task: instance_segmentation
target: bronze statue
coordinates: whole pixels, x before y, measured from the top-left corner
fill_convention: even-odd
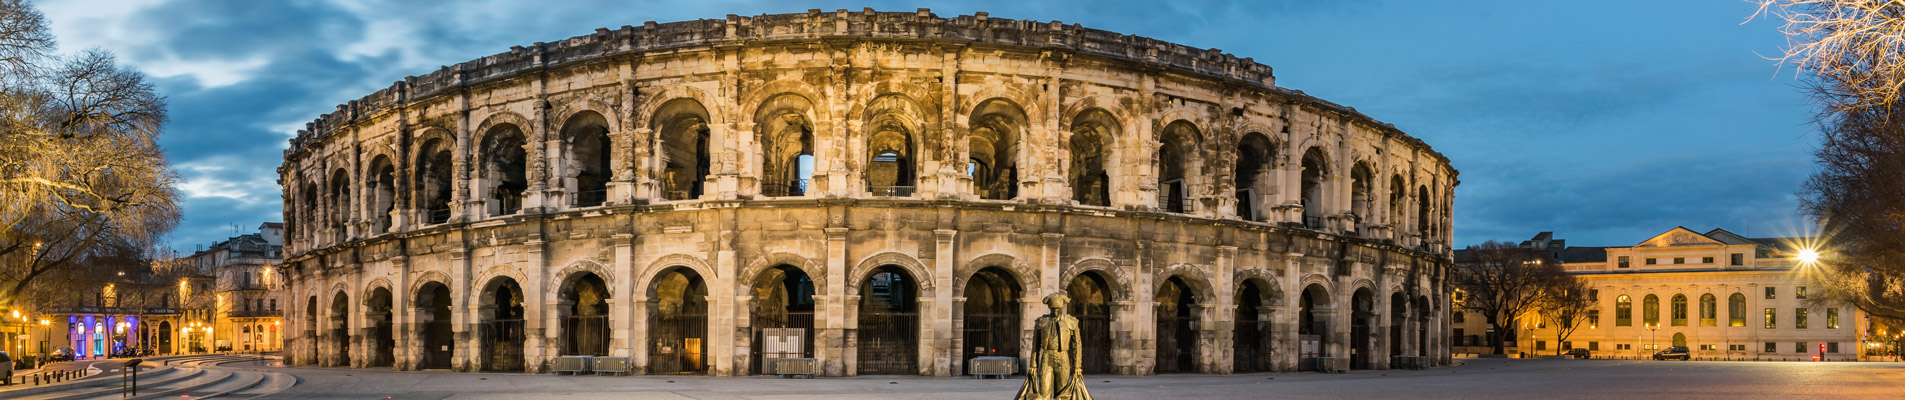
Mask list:
[[[1026,381],[1016,398],[1020,400],[1091,400],[1083,381],[1081,360],[1082,353],[1078,319],[1067,314],[1068,297],[1060,292],[1046,296],[1043,302],[1051,309],[1051,313],[1036,320],[1033,342],[1036,348],[1027,364]]]

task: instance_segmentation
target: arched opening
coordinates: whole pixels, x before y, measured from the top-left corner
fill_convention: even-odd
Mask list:
[[[756,115],[755,128],[758,135],[762,153],[762,193],[766,196],[805,196],[813,175],[814,135],[815,127],[812,120],[813,108],[807,98],[793,94],[782,94],[773,97],[762,104]]]
[[[317,296],[310,296],[305,308],[306,314],[303,337],[307,338],[307,344],[304,348],[304,353],[302,359],[308,364],[318,364],[319,347],[323,346],[322,339],[319,335],[319,304]],[[187,341],[191,341],[192,335],[188,331],[182,334]]]
[[[332,209],[329,215],[328,227],[335,230],[335,236],[327,239],[341,241],[348,236],[348,226],[351,214],[350,209],[351,204],[350,189],[351,185],[348,172],[343,169],[338,169],[333,172],[330,182],[332,189],[330,193],[330,198]]]
[[[1118,121],[1107,111],[1094,108],[1081,113],[1073,119],[1069,143],[1070,157],[1069,180],[1072,192],[1072,199],[1082,205],[1099,206],[1110,206],[1111,183],[1108,176],[1107,167],[1118,136],[1122,129]]]
[[[1670,313],[1672,326],[1686,326],[1688,321],[1688,304],[1686,296],[1679,294],[1675,294],[1671,299],[1671,303]]]
[[[1084,374],[1102,374],[1115,372],[1111,354],[1115,345],[1111,329],[1113,296],[1110,291],[1110,286],[1101,274],[1096,272],[1085,272],[1072,279],[1066,288],[1066,293],[1071,300],[1069,313],[1079,320],[1079,325],[1081,343],[1091,343],[1082,349],[1081,362]]]
[[[506,277],[492,279],[480,300],[484,303],[478,314],[482,319],[481,328],[479,369],[485,371],[523,371],[525,367],[524,346],[526,335],[523,291],[514,279]]]
[[[1373,189],[1374,181],[1373,172],[1367,163],[1359,162],[1352,168],[1351,177],[1351,213],[1356,223],[1355,231],[1360,232],[1360,228],[1364,222],[1370,220],[1372,216]]]
[[[1263,134],[1253,132],[1245,135],[1238,145],[1237,159],[1234,168],[1235,187],[1237,203],[1236,212],[1238,217],[1250,221],[1264,221],[1263,197],[1272,193],[1272,181],[1269,177],[1275,155],[1273,146]]]
[[[453,160],[449,142],[439,139],[430,139],[424,143],[417,157],[418,181],[415,187],[415,198],[422,203],[416,205],[424,211],[424,219],[429,224],[440,224],[448,221],[451,214],[450,205],[452,198],[452,177],[454,169]]]
[[[967,171],[972,179],[974,193],[984,199],[1002,200],[1015,198],[1018,191],[1018,169],[1017,163],[1019,142],[1026,132],[1027,119],[1022,108],[1008,101],[997,99],[989,99],[979,104],[974,110],[969,121],[968,148],[969,161]]]
[[[1417,212],[1416,230],[1425,242],[1433,239],[1434,227],[1430,222],[1432,217],[1430,196],[1426,186],[1418,186],[1417,191],[1417,199],[1418,203]]]
[[[1408,312],[1409,300],[1402,292],[1392,293],[1390,300],[1390,318],[1389,335],[1387,339],[1390,356],[1404,356],[1403,343],[1409,337],[1404,334],[1404,329],[1407,324],[1411,314]]]
[[[666,200],[684,200],[698,198],[703,194],[705,181],[711,172],[709,113],[704,106],[696,100],[683,98],[667,101],[655,112],[651,128],[657,133],[661,141],[658,149],[660,158],[662,194]]]
[[[487,215],[492,216],[513,215],[521,210],[524,194],[528,187],[526,143],[522,130],[511,123],[492,127],[484,137],[484,143],[481,147],[479,177],[483,184],[482,188],[488,193]]]
[[[1234,361],[1233,372],[1240,373],[1273,371],[1275,364],[1275,338],[1273,326],[1274,314],[1272,307],[1276,302],[1276,296],[1270,286],[1264,285],[1253,279],[1244,279],[1237,292],[1234,343]]]
[[[368,201],[371,207],[367,219],[371,222],[370,233],[382,233],[389,232],[392,227],[391,220],[391,214],[395,209],[396,201],[395,197],[396,187],[395,167],[388,156],[379,155],[371,161],[370,178],[366,183],[368,193],[371,197]]]
[[[1646,326],[1659,326],[1660,322],[1659,301],[1657,295],[1649,294],[1643,299],[1643,321]]]
[[[661,273],[650,286],[650,321],[649,332],[650,346],[649,369],[652,373],[665,374],[696,373],[706,371],[708,315],[707,288],[702,277],[690,268],[677,266]]]
[[[1187,177],[1196,166],[1198,151],[1201,147],[1201,139],[1195,127],[1188,122],[1180,120],[1166,126],[1161,137],[1163,141],[1158,151],[1157,182],[1159,207],[1166,212],[1187,213],[1191,211],[1190,186]]]
[[[774,361],[783,358],[813,358],[813,352],[816,304],[813,298],[817,293],[811,277],[802,270],[793,266],[783,264],[765,270],[758,275],[752,288],[752,313],[753,343],[751,347],[755,361],[754,374],[777,374]]]
[[[1402,232],[1402,228],[1407,220],[1405,216],[1407,209],[1407,184],[1400,174],[1392,175],[1391,181],[1388,187],[1389,193],[1389,218],[1387,222],[1392,230],[1392,236],[1399,238]]]
[[[421,369],[448,369],[452,367],[452,360],[456,344],[452,327],[452,300],[449,288],[444,284],[437,282],[428,282],[421,287],[416,295],[415,310],[420,327],[419,332],[422,345],[422,359],[418,364]]]
[[[1699,301],[1699,312],[1700,326],[1707,327],[1717,326],[1716,312],[1717,310],[1716,303],[1716,298],[1712,293],[1707,293],[1702,295]]]
[[[570,280],[562,292],[558,309],[563,315],[562,354],[569,355],[607,356],[610,331],[608,315],[610,293],[604,280],[599,276],[591,272],[582,272]]]
[[[1615,326],[1632,326],[1632,303],[1630,297],[1624,294],[1617,297],[1615,303]]]
[[[1299,343],[1299,370],[1318,370],[1326,367],[1318,364],[1318,358],[1332,356],[1328,349],[1326,339],[1330,331],[1327,311],[1330,306],[1330,298],[1326,290],[1319,284],[1312,284],[1305,287],[1299,298],[1298,325]]]
[[[1413,354],[1417,356],[1427,356],[1431,354],[1429,344],[1428,334],[1433,321],[1432,317],[1433,313],[1427,296],[1419,296],[1416,300],[1415,305],[1415,309],[1417,313],[1416,330],[1416,335],[1417,339]]]
[[[960,362],[967,366],[974,357],[1020,357],[1020,350],[1022,310],[1020,304],[1021,288],[1017,281],[1006,271],[997,267],[989,267],[976,272],[967,280],[964,295],[962,326],[964,356]]]
[[[330,329],[329,338],[333,356],[331,366],[351,366],[350,346],[349,305],[347,294],[340,292],[334,296],[330,312]]]
[[[612,146],[608,133],[607,120],[600,114],[590,111],[584,111],[572,116],[563,124],[562,135],[569,158],[563,167],[566,172],[565,183],[574,193],[572,201],[575,207],[595,207],[605,203],[607,196],[607,185],[612,179],[612,171],[610,153]]]
[[[1740,293],[1734,293],[1729,296],[1729,326],[1734,327],[1744,327],[1746,316],[1746,301],[1744,296]]]
[[[1191,289],[1180,277],[1172,276],[1161,285],[1155,295],[1156,335],[1156,373],[1181,373],[1196,372],[1197,347],[1199,339],[1197,326],[1198,312],[1201,307]]]
[[[1377,354],[1373,351],[1377,345],[1374,328],[1377,324],[1379,315],[1374,311],[1375,306],[1373,293],[1367,288],[1361,288],[1356,291],[1352,298],[1351,330],[1349,339],[1351,343],[1350,368],[1355,369],[1369,369],[1373,368],[1372,358]]]
[[[874,270],[859,287],[860,301],[856,333],[858,341],[857,375],[913,375],[918,373],[918,330],[917,285],[912,277],[899,266],[887,265]]]
[[[1325,194],[1322,186],[1328,175],[1328,164],[1327,159],[1320,149],[1310,148],[1304,155],[1301,162],[1301,185],[1300,200],[1303,211],[1303,226],[1313,229],[1319,229],[1323,227],[1322,219],[1325,214]]]
[[[394,301],[390,291],[386,288],[380,287],[373,289],[366,303],[365,317],[373,325],[370,330],[370,347],[367,351],[365,367],[388,367],[394,365],[394,352],[395,346],[393,312]]]
[[[885,95],[871,101],[867,108],[868,119],[864,131],[869,132],[866,143],[866,166],[863,178],[870,193],[875,196],[913,196],[916,183],[918,144],[916,137],[923,130],[925,114],[914,100],[900,95]]]
[[[156,351],[160,354],[173,354],[172,326],[169,321],[161,321],[157,332],[156,345]]]
[[[1672,346],[1683,347],[1687,346],[1687,341],[1685,333],[1676,332],[1672,338]]]

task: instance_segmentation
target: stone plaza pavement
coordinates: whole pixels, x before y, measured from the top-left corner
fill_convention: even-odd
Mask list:
[[[1278,398],[1476,398],[1487,399],[1532,398],[1557,399],[1654,398],[1694,399],[1905,398],[1905,363],[1702,362],[1603,360],[1468,359],[1458,366],[1420,371],[1359,371],[1338,375],[1303,373],[1226,375],[1090,376],[1088,385],[1096,399]],[[1002,380],[888,376],[806,379],[762,377],[644,376],[630,377],[562,376],[490,373],[407,372],[292,367],[278,369],[303,379],[297,386],[269,397],[308,399],[850,399],[1009,399],[1016,393],[1022,378]]]

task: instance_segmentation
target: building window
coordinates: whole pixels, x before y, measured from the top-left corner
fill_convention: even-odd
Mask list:
[[[1796,299],[1806,299],[1807,297],[1806,290],[1806,286],[1796,286],[1795,289],[1794,295]]]
[[[1795,353],[1806,353],[1808,348],[1808,342],[1795,342]]]
[[[1674,326],[1686,326],[1688,317],[1687,300],[1685,296],[1677,293],[1671,300],[1671,324]]]
[[[1600,321],[1600,317],[1599,310],[1598,309],[1594,310],[1588,310],[1588,317],[1589,327],[1592,329],[1597,328]]]
[[[1742,345],[1729,345],[1729,351],[1745,351],[1745,345],[1741,344]]]
[[[1777,353],[1775,342],[1764,342],[1764,353]]]
[[[1650,294],[1643,299],[1643,316],[1644,324],[1650,326],[1659,326],[1659,319],[1660,317],[1658,299],[1656,295]]]
[[[1630,298],[1626,295],[1617,296],[1615,309],[1616,315],[1616,326],[1631,326],[1632,312],[1631,307],[1632,307]]]
[[[1710,264],[1714,263],[1714,257],[1703,257],[1702,259],[1702,263],[1706,264]]]
[[[1536,350],[1546,350],[1547,348],[1545,340],[1541,341],[1536,341]]]
[[[1599,343],[1595,341],[1591,341],[1590,343],[1589,341],[1589,350],[1592,351],[1599,351]]]
[[[1826,323],[1826,329],[1839,329],[1839,313],[1837,308],[1827,308]]]
[[[1776,308],[1765,308],[1765,316],[1764,329],[1776,329]]]
[[[1710,293],[1701,295],[1699,307],[1700,326],[1710,327],[1716,325],[1716,298]]]
[[[1673,264],[1685,264],[1685,258],[1683,257],[1675,257],[1673,260]]]
[[[1598,301],[1598,289],[1590,289],[1588,295],[1588,301]]]
[[[1648,265],[1656,265],[1658,261],[1654,258],[1646,258],[1645,260],[1645,264]]]
[[[1765,295],[1764,299],[1776,299],[1776,287],[1764,287]]]
[[[1630,261],[1629,256],[1618,256],[1618,268],[1630,268]]]
[[[1729,306],[1730,326],[1735,327],[1744,327],[1746,318],[1745,316],[1747,311],[1744,295],[1736,292],[1730,295],[1729,300]]]
[[[1730,255],[1730,261],[1731,265],[1738,266],[1743,265],[1743,253],[1735,253]]]
[[[1565,341],[1561,342],[1561,349],[1564,350],[1569,350],[1573,349],[1572,342],[1570,341]]]
[[[1631,350],[1633,345],[1629,344],[1616,344],[1616,350]]]
[[[1795,329],[1807,329],[1807,317],[1808,309],[1804,308],[1795,308]]]
[[[1839,342],[1826,342],[1827,348],[1827,353],[1839,353]]]
[[[278,309],[277,300],[275,299],[271,299],[269,305],[270,303],[270,310],[275,311],[279,310]]]
[[[1699,345],[1699,350],[1706,351],[1710,351],[1717,350],[1717,345],[1708,344]]]
[[[1453,313],[1452,319],[1454,323],[1465,323],[1465,312],[1457,311]]]

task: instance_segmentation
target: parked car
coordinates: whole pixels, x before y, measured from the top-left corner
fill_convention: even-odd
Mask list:
[[[1676,359],[1684,361],[1690,360],[1690,354],[1689,349],[1685,346],[1672,346],[1662,351],[1658,352],[1653,355],[1653,360],[1667,360]]]
[[[0,351],[0,377],[4,377],[4,381],[0,381],[0,384],[11,385],[14,368],[14,362],[11,356],[6,351]]]
[[[1591,357],[1589,350],[1582,348],[1574,348],[1569,350],[1566,354],[1567,355],[1577,359],[1586,359]]]
[[[75,352],[73,348],[69,347],[56,347],[48,356],[48,362],[69,361],[74,361],[75,357]]]

